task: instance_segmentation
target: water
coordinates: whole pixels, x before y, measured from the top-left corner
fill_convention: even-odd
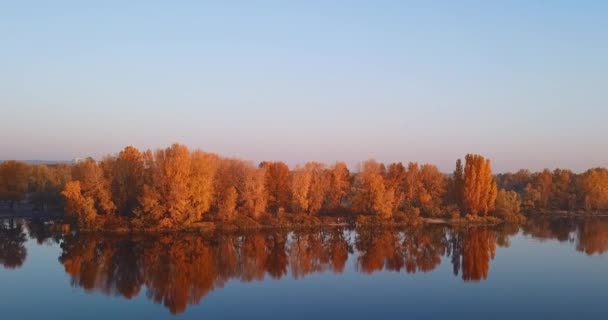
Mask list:
[[[4,220],[0,232],[0,314],[2,319],[120,319],[124,318],[175,319],[403,319],[472,319],[604,319],[608,313],[606,299],[608,292],[608,219],[555,219],[538,221],[522,228],[509,226],[457,228],[439,225],[405,229],[369,230],[332,229],[317,231],[222,234],[207,238],[191,234],[142,236],[92,235],[52,235],[41,221]]]

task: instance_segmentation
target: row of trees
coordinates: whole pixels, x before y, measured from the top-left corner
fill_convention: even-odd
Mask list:
[[[61,192],[68,181],[72,179],[71,170],[73,169],[68,165],[64,164],[50,165],[29,165],[23,162],[10,160],[0,163],[0,201],[7,203],[10,210],[14,210],[16,205],[26,200],[37,211],[46,211],[53,208],[59,208],[63,206],[61,199]]]
[[[288,212],[313,216],[323,214],[348,213],[372,215],[388,220],[395,215],[417,216],[422,215],[433,217],[443,215],[447,211],[483,216],[493,213],[497,194],[489,160],[477,155],[467,155],[465,169],[458,168],[453,178],[441,173],[434,165],[410,163],[406,167],[401,163],[393,163],[386,166],[373,160],[363,162],[358,173],[352,174],[344,163],[337,163],[330,167],[314,161],[291,169],[283,162],[263,162],[257,165],[237,159],[225,158],[198,150],[191,151],[183,145],[175,144],[165,149],[141,152],[133,147],[127,147],[117,155],[108,157],[99,162],[89,159],[76,163],[72,169],[72,180],[67,183],[62,193],[66,200],[66,211],[78,219],[80,225],[91,226],[101,217],[117,217],[126,219],[137,226],[181,227],[190,225],[209,216],[224,221],[232,221],[239,216],[259,219],[262,215]]]
[[[570,170],[558,169],[551,171],[547,169],[540,172],[532,173],[526,169],[513,173],[498,174],[496,178],[499,187],[518,195],[521,200],[521,208],[528,212],[546,212],[583,210],[591,212],[608,211],[608,170],[604,168],[594,168],[577,175]]]
[[[92,226],[104,221],[125,221],[139,227],[183,227],[202,220],[232,221],[240,217],[247,217],[256,220],[269,216],[279,216],[284,212],[314,216],[325,214],[372,215],[382,219],[402,217],[418,217],[495,216],[505,219],[518,219],[521,211],[529,213],[552,210],[576,210],[599,211],[608,210],[608,170],[601,168],[592,169],[582,174],[560,169],[535,173],[524,170],[493,176],[490,161],[479,155],[468,154],[463,161],[458,160],[453,174],[443,174],[432,164],[400,163],[385,164],[370,160],[362,163],[358,171],[353,174],[344,163],[338,162],[330,167],[313,161],[291,169],[284,162],[263,162],[258,165],[238,159],[226,158],[199,150],[191,151],[184,145],[175,144],[165,149],[140,151],[130,145],[116,155],[107,157],[99,161],[88,159],[70,165],[48,166],[29,166],[21,162],[7,161],[0,164],[0,200],[6,200],[11,204],[24,199],[26,194],[35,207],[45,209],[49,204],[60,202],[58,195],[62,195],[66,213],[82,226]]]

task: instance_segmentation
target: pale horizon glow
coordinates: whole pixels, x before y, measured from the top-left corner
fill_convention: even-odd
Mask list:
[[[451,172],[456,159],[475,152],[491,158],[495,172],[562,167],[579,172],[592,167],[608,166],[608,1],[503,2],[465,1],[437,1],[418,3],[406,1],[293,2],[267,1],[234,4],[201,2],[105,1],[97,5],[79,1],[23,1],[0,3],[0,111],[0,159],[68,160],[90,156],[97,158],[120,151],[125,145],[156,149],[177,142],[211,152],[255,161],[282,160],[293,166],[308,161],[346,161],[351,168],[370,157],[382,162],[411,161],[436,164],[442,172]]]

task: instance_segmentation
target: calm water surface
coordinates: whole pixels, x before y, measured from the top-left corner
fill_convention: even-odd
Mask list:
[[[120,319],[124,318],[151,319],[401,319],[473,318],[496,319],[607,319],[608,313],[608,219],[548,219],[520,227],[481,227],[455,228],[439,225],[405,229],[369,230],[336,229],[317,231],[222,234],[207,238],[195,235],[118,236],[90,235],[52,235],[41,221],[3,220],[0,229],[0,313],[2,319]]]

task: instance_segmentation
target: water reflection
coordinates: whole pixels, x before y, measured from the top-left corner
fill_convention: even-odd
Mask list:
[[[25,261],[27,255],[27,251],[24,245],[27,239],[25,232],[24,233],[22,222],[14,219],[9,219],[7,220],[0,220],[0,265],[6,268],[11,269],[19,268]]]
[[[220,234],[208,239],[197,235],[187,234],[147,236],[134,236],[72,235],[65,238],[61,246],[63,252],[59,259],[66,271],[71,277],[72,285],[110,295],[120,295],[128,299],[138,295],[145,285],[147,298],[164,305],[173,313],[183,312],[189,304],[197,304],[213,289],[222,287],[227,281],[234,280],[245,282],[260,281],[268,277],[278,279],[289,275],[297,280],[313,273],[326,272],[343,273],[350,253],[355,263],[355,270],[368,274],[383,270],[409,273],[433,271],[441,262],[443,256],[450,256],[456,276],[460,273],[465,281],[476,281],[487,278],[490,261],[494,256],[497,240],[508,237],[504,228],[492,229],[481,227],[454,229],[444,226],[437,225],[404,230],[381,230],[363,229],[356,232],[340,229],[313,231],[252,233],[243,235]]]
[[[72,235],[64,239],[60,261],[71,278],[72,284],[88,291],[94,291],[131,298],[137,295],[144,285],[147,289],[146,296],[157,303],[162,303],[173,313],[183,312],[189,304],[196,304],[213,289],[221,287],[229,280],[234,279],[245,282],[262,280],[267,276],[278,279],[286,275],[289,270],[293,277],[300,278],[312,273],[326,271],[343,272],[350,248],[344,230],[336,230],[303,233],[299,232],[289,234],[285,232],[255,233],[244,235],[221,235],[208,239],[190,234],[147,236],[134,236]]]
[[[323,272],[340,274],[347,270],[354,270],[362,274],[372,274],[378,272],[400,272],[406,274],[434,271],[441,263],[451,263],[454,275],[466,282],[477,282],[488,278],[490,267],[499,247],[509,247],[511,237],[519,233],[543,241],[554,240],[571,242],[575,249],[588,255],[602,254],[608,251],[608,220],[592,219],[546,219],[533,222],[523,227],[504,225],[497,227],[452,227],[441,225],[431,225],[405,229],[370,229],[350,230],[338,228],[322,230],[289,232],[283,231],[261,232],[242,234],[218,234],[208,237],[192,234],[129,235],[71,234],[61,236],[53,234],[44,221],[4,220],[0,225],[0,265],[12,269],[22,266],[27,256],[25,245],[27,235],[38,244],[58,242],[62,250],[59,259],[73,286],[86,290],[130,299],[142,293],[149,299],[164,306],[173,314],[181,313],[190,305],[198,304],[210,292],[223,286],[229,281],[249,282],[288,277],[300,279],[312,274]]]
[[[523,227],[523,233],[539,240],[557,240],[563,242],[567,241],[576,243],[576,250],[583,252],[588,255],[603,254],[608,251],[608,220],[604,219],[575,219],[562,218],[558,219],[539,219],[528,224]]]

